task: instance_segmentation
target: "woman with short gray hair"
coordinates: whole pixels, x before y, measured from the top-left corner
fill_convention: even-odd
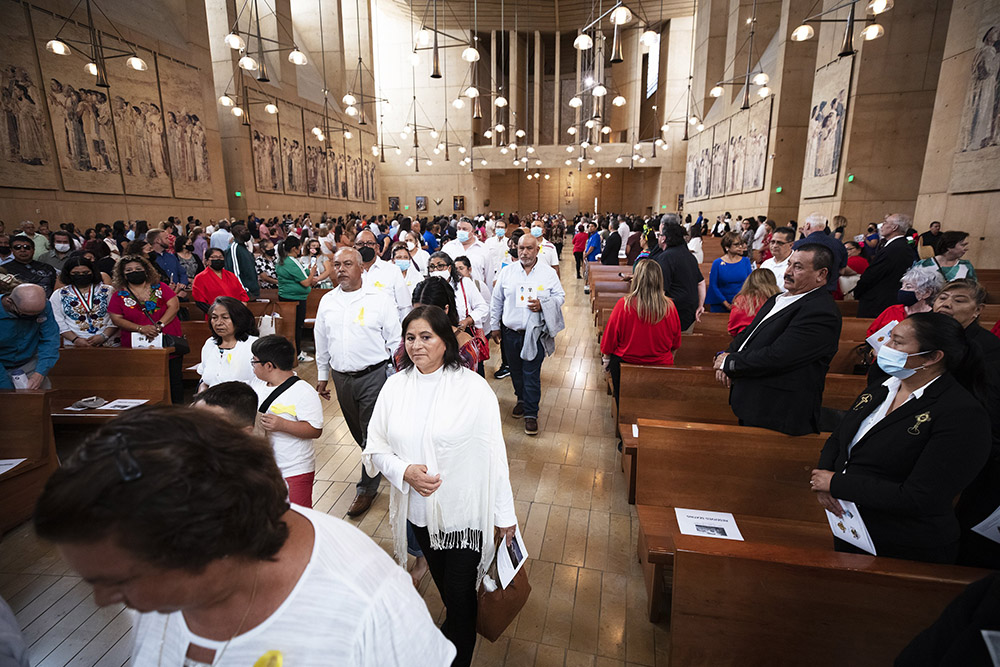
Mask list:
[[[867,336],[874,334],[891,322],[900,322],[911,314],[931,311],[935,299],[945,284],[944,277],[933,267],[913,266],[901,278],[901,287],[897,294],[897,303],[885,309],[873,322],[867,330]]]

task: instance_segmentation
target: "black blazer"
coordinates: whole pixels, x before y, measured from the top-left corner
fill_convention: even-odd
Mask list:
[[[622,240],[616,229],[607,235],[604,248],[601,254],[601,265],[619,265],[619,253],[621,249]]]
[[[848,456],[848,447],[862,423],[888,396],[888,388],[882,384],[870,385],[858,398],[824,446],[817,468],[835,472],[830,486],[833,497],[857,503],[878,555],[934,562],[953,562],[957,559],[960,528],[953,509],[954,500],[982,469],[991,453],[990,421],[983,406],[949,374],[945,373],[928,387],[920,398],[910,400],[880,421],[859,441]],[[848,544],[837,540],[838,550],[852,550]]]
[[[771,429],[790,435],[800,435],[819,432],[819,417],[825,378],[830,363],[837,351],[842,323],[841,314],[828,290],[820,288],[807,294],[758,326],[762,319],[774,307],[777,297],[772,297],[762,306],[751,324],[735,337],[729,348],[723,370],[732,380],[730,404],[741,424]],[[738,351],[748,336],[749,340],[742,352]]]
[[[915,255],[906,238],[902,237],[878,249],[868,267],[862,274],[854,290],[855,298],[859,301],[858,318],[875,318],[886,308],[896,303],[901,277],[914,263]]]

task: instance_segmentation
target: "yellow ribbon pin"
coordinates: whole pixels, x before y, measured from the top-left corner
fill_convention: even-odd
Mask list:
[[[364,326],[365,323],[364,318],[364,305],[360,309],[358,314],[354,321],[357,325]]]
[[[915,436],[920,434],[920,426],[925,423],[931,421],[931,416],[929,411],[920,414],[916,416],[915,422],[912,426],[908,428],[908,433]]]
[[[269,412],[276,415],[287,414],[294,417],[297,417],[297,413],[294,405],[279,404],[275,403],[270,406]]]
[[[283,654],[279,651],[268,651],[263,655],[254,663],[254,667],[283,667]]]

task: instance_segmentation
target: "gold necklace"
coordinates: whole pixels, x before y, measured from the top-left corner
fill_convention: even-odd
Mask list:
[[[260,567],[259,563],[255,569],[255,574],[250,599],[241,621],[233,635],[227,640],[217,655],[213,657],[211,665],[221,664],[221,660],[222,656],[234,638],[240,634],[248,617],[254,601],[256,592]],[[163,635],[162,635],[157,667],[161,667],[164,647],[170,620],[169,615],[164,625]]]

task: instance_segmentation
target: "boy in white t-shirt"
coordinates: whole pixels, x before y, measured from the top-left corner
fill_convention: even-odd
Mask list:
[[[260,424],[266,433],[273,448],[276,461],[288,486],[290,503],[312,508],[312,490],[315,473],[315,453],[313,441],[322,435],[323,411],[319,395],[309,383],[298,379],[292,369],[295,361],[295,349],[292,343],[282,336],[268,335],[258,339],[251,347],[253,368],[256,379],[251,385],[259,399]]]

